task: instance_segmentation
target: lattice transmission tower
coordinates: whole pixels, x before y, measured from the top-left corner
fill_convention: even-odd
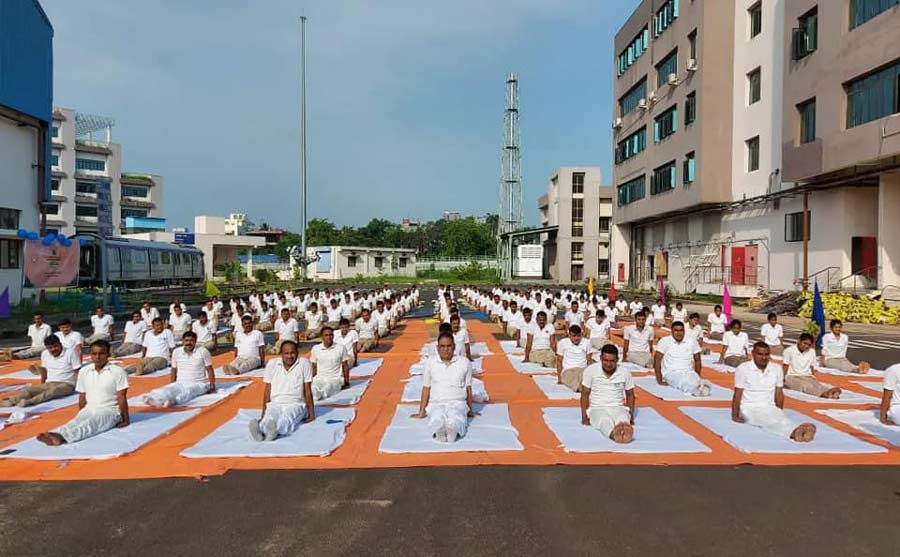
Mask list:
[[[514,256],[512,252],[512,239],[507,235],[522,228],[523,224],[523,201],[521,156],[519,82],[515,73],[509,73],[506,80],[506,106],[504,116],[504,137],[501,164],[501,175],[499,187],[498,234],[498,260],[501,276],[505,280],[511,279],[512,273],[512,263]]]

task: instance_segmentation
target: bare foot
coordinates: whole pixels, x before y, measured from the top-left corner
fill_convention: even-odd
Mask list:
[[[42,442],[49,446],[58,446],[64,444],[65,440],[58,433],[48,432],[38,434],[37,439]]]
[[[627,423],[621,423],[616,425],[611,433],[610,438],[617,443],[624,444],[630,443],[632,440],[634,431],[632,426]]]
[[[870,371],[871,365],[867,362],[863,361],[859,363],[857,371],[860,374],[866,374]]]
[[[839,399],[842,392],[841,388],[835,387],[825,392],[821,395],[822,398],[831,399]]]
[[[794,431],[791,436],[792,439],[798,442],[804,443],[812,441],[814,439],[816,432],[816,426],[809,423],[804,423],[797,427]]]

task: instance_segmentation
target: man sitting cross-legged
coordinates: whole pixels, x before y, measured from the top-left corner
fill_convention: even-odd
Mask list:
[[[900,425],[900,364],[896,364],[886,368],[884,378],[879,416],[881,422],[886,425]]]
[[[124,327],[124,336],[123,341],[120,346],[113,351],[113,356],[118,357],[129,356],[141,352],[143,340],[144,336],[148,330],[148,325],[141,317],[141,313],[137,311],[132,312],[131,321],[127,322]]]
[[[48,445],[55,446],[67,443],[73,443],[98,435],[115,427],[127,427],[130,422],[127,400],[128,381],[126,372],[120,367],[109,363],[110,348],[107,340],[94,341],[90,346],[91,363],[80,369],[75,389],[80,393],[78,406],[80,410],[73,419],[55,431],[45,432],[37,436],[38,440]]]
[[[351,369],[356,366],[358,354],[358,347],[360,339],[358,332],[350,327],[349,320],[342,318],[339,324],[339,329],[334,332],[334,342],[344,347],[345,351],[345,360]]]
[[[298,347],[295,341],[287,340],[281,344],[281,352],[278,358],[274,358],[267,363],[264,378],[265,387],[263,397],[261,419],[251,420],[249,426],[250,436],[257,441],[273,441],[279,436],[291,435],[302,423],[312,422],[315,418],[314,402],[311,385],[313,380],[312,368],[308,359],[298,357]]]
[[[429,429],[434,439],[440,442],[455,442],[466,435],[468,424],[468,417],[474,417],[472,386],[472,368],[469,360],[455,355],[455,345],[452,332],[443,331],[439,334],[437,345],[438,356],[429,358],[425,362],[423,374],[423,385],[418,413],[410,416],[415,419],[429,418]]]
[[[223,367],[223,372],[228,375],[238,375],[252,371],[262,366],[265,361],[265,343],[263,333],[253,328],[253,317],[246,315],[241,318],[242,330],[235,334],[234,348],[235,358],[228,364]]]
[[[152,322],[152,330],[145,334],[142,342],[143,350],[141,359],[137,362],[126,367],[126,372],[130,374],[141,375],[152,373],[163,369],[170,364],[172,351],[175,346],[174,338],[170,329],[164,329],[162,318],[155,318]]]
[[[331,397],[343,388],[349,387],[349,365],[346,355],[346,351],[343,345],[334,342],[334,332],[332,328],[326,325],[321,332],[322,342],[312,347],[309,360],[312,366],[312,390],[314,399],[318,401]]]
[[[291,340],[295,342],[299,342],[299,324],[291,315],[289,308],[285,307],[280,310],[280,317],[275,321],[274,328],[276,337],[274,346],[268,349],[267,353],[273,355],[280,354],[280,347],[282,342],[286,340]]]
[[[634,434],[633,430],[635,402],[634,385],[631,373],[626,369],[620,369],[618,365],[618,350],[615,345],[609,344],[601,348],[600,363],[588,366],[584,372],[581,389],[581,404],[582,424],[593,427],[617,443],[631,443]]]
[[[685,393],[698,397],[705,397],[710,395],[711,387],[707,382],[701,380],[701,349],[695,337],[686,336],[684,323],[676,320],[671,327],[671,335],[663,338],[657,344],[654,362],[654,367],[657,383],[661,385],[669,385]]]
[[[818,397],[833,399],[839,399],[842,392],[840,388],[827,386],[819,382],[813,374],[813,367],[816,361],[813,336],[808,333],[802,333],[796,346],[789,347],[783,351],[783,366],[785,374],[784,381],[785,388],[798,391]],[[771,344],[767,342],[771,349]]]
[[[173,406],[182,406],[197,397],[215,391],[215,376],[210,352],[204,346],[197,346],[198,338],[196,333],[189,331],[182,335],[182,346],[174,350],[172,357],[172,364],[170,377],[171,383],[153,390],[143,396],[144,402],[149,406],[166,408]]]
[[[356,352],[368,352],[377,347],[379,339],[379,325],[377,320],[371,314],[369,309],[363,308],[361,312],[360,317],[356,319],[355,326],[359,336]]]
[[[527,334],[527,340],[525,346],[524,363],[535,362],[547,368],[556,368],[556,344],[555,327],[547,322],[547,314],[542,310],[537,313],[536,322],[532,325],[527,326],[520,334]]]
[[[810,442],[815,437],[816,429],[815,424],[807,423],[796,425],[783,412],[784,398],[783,388],[784,380],[782,367],[770,362],[770,348],[765,342],[760,341],[753,345],[752,360],[738,366],[735,373],[735,386],[732,404],[732,421],[756,426],[779,436],[799,442]]]
[[[643,310],[639,310],[634,313],[634,325],[626,326],[623,333],[624,344],[623,351],[623,360],[644,367],[651,367],[653,360],[653,342],[655,335],[654,329],[646,323],[647,316]]]
[[[18,351],[13,354],[14,357],[20,359],[30,359],[35,358],[41,355],[45,349],[45,345],[44,340],[53,334],[51,326],[43,322],[43,314],[38,312],[34,314],[32,324],[28,326],[27,333],[31,340],[31,344],[29,348],[23,349]]]
[[[82,366],[80,357],[71,349],[65,349],[56,335],[49,335],[44,340],[45,349],[41,355],[41,362],[38,368],[40,376],[40,383],[26,387],[4,400],[0,400],[0,407],[10,407],[14,406],[23,407],[31,406],[54,399],[67,396],[74,392],[78,371]]]
[[[591,343],[583,338],[581,327],[577,325],[570,325],[568,332],[568,337],[557,343],[557,381],[575,392],[580,391],[584,371],[592,360],[591,354],[592,348]]]

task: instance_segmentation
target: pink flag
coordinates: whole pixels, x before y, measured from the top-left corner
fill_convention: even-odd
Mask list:
[[[727,284],[723,283],[723,304],[722,302],[723,313],[726,317],[726,321],[730,323],[731,322],[732,304],[731,297],[728,289]]]

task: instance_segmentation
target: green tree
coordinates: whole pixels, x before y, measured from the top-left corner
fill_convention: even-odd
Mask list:
[[[275,245],[275,254],[282,260],[288,260],[291,252],[294,246],[300,246],[302,240],[300,234],[289,232],[282,237],[282,239]]]
[[[328,219],[323,219],[318,218],[310,220],[307,224],[307,246],[321,246],[334,245],[337,241],[339,237],[339,232],[335,225]]]
[[[446,231],[444,235],[445,244],[443,256],[458,257],[495,254],[496,242],[487,223],[479,223],[472,217],[462,219],[450,221],[446,224]]]

